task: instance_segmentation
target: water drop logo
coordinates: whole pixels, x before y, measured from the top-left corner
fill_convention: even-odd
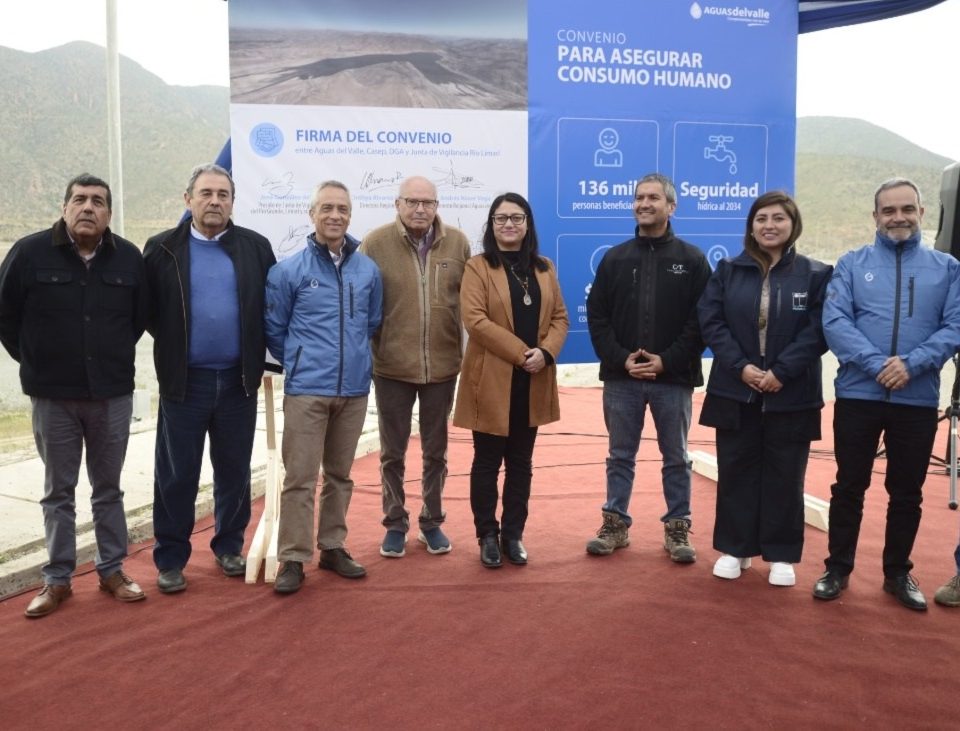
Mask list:
[[[702,19],[703,12],[701,6],[697,2],[693,2],[691,6],[689,11],[692,18],[696,20]]]
[[[276,156],[282,149],[284,141],[283,135],[281,131],[276,125],[269,123],[261,123],[254,127],[251,132],[249,138],[249,142],[251,147],[257,155],[268,158]]]

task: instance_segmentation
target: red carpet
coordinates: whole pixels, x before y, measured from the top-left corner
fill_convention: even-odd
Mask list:
[[[927,483],[925,511],[913,561],[932,608],[924,615],[902,608],[881,591],[880,559],[885,498],[880,474],[869,493],[856,572],[840,601],[819,603],[809,595],[825,555],[826,535],[809,528],[796,588],[771,588],[762,561],[733,583],[711,577],[714,484],[697,476],[694,482],[694,543],[701,559],[691,566],[672,565],[662,548],[660,466],[650,419],[641,454],[632,510],[631,546],[603,559],[586,555],[584,545],[599,525],[606,446],[598,389],[562,389],[563,421],[541,429],[535,456],[534,491],[525,541],[531,564],[492,571],[480,566],[468,501],[467,477],[472,450],[468,432],[454,430],[446,502],[453,553],[429,556],[412,536],[405,559],[382,559],[378,461],[373,454],[355,464],[357,488],[349,515],[349,549],[368,568],[368,578],[354,582],[311,567],[300,593],[280,598],[269,586],[222,578],[208,550],[209,520],[199,526],[185,594],[159,595],[148,545],[139,547],[125,568],[149,592],[147,601],[126,606],[99,592],[92,572],[74,579],[74,596],[50,617],[29,621],[21,615],[32,593],[0,602],[0,727],[10,729],[139,727],[148,729],[361,728],[956,728],[954,708],[960,639],[960,612],[932,605],[933,590],[952,574],[959,516],[947,508],[947,477],[932,474]],[[829,439],[814,446],[826,453],[809,464],[808,492],[827,498],[834,470]],[[694,427],[690,448],[712,451],[712,430]],[[408,461],[409,492],[418,493],[419,458]],[[408,500],[415,516],[420,500]]]

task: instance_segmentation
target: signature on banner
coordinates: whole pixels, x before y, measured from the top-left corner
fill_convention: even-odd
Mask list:
[[[359,189],[365,191],[372,191],[387,187],[391,187],[399,183],[403,179],[403,175],[399,170],[388,174],[382,174],[371,171],[362,172]]]
[[[433,168],[434,171],[445,174],[440,178],[433,181],[439,187],[447,186],[454,188],[483,188],[483,183],[477,178],[468,174],[462,175],[457,173],[451,159],[449,171],[436,167]]]

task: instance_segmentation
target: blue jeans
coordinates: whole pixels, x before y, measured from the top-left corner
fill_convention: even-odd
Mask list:
[[[633,522],[628,512],[635,474],[637,453],[640,443],[646,408],[649,405],[656,429],[658,446],[662,456],[662,483],[667,512],[661,517],[662,521],[678,518],[689,518],[690,512],[691,478],[692,464],[687,455],[687,438],[692,416],[692,387],[630,378],[604,381],[603,401],[604,417],[609,437],[609,455],[606,462],[607,499],[602,509],[619,515],[628,526]]]
[[[257,394],[247,396],[243,386],[241,367],[224,370],[189,369],[185,399],[180,402],[161,397],[157,426],[154,495],[154,531],[156,540],[153,555],[157,569],[182,569],[189,559],[199,481],[206,435],[210,437],[210,457],[213,468],[215,529],[210,545],[215,555],[243,553],[244,533],[250,519],[250,463],[256,424]]]

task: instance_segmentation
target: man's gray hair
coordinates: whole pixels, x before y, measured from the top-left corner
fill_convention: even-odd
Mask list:
[[[345,184],[336,180],[326,180],[319,184],[314,191],[311,197],[309,207],[309,211],[313,211],[319,198],[320,193],[323,189],[331,187],[340,189],[347,193],[348,199],[350,199],[350,195],[349,190]]]
[[[205,173],[212,173],[224,176],[229,180],[231,189],[231,198],[235,198],[235,185],[230,172],[223,167],[215,163],[206,163],[195,167],[190,176],[186,189],[188,195],[192,196],[195,184],[199,176]]]
[[[875,191],[874,202],[874,212],[878,211],[879,203],[879,195],[883,192],[890,189],[905,186],[912,188],[915,192],[917,197],[918,206],[922,206],[922,199],[921,194],[917,185],[909,179],[900,177],[895,177],[882,182]]]
[[[660,183],[664,192],[666,200],[670,203],[675,204],[677,199],[675,186],[672,180],[668,177],[659,173],[651,173],[642,177],[637,183],[638,188],[640,184],[647,183]]]

